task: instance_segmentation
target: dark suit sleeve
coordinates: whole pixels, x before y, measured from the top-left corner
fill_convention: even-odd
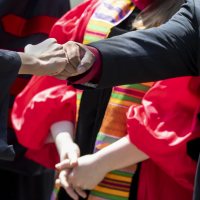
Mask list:
[[[0,50],[0,159],[7,160],[13,160],[14,158],[14,154],[13,150],[11,146],[9,147],[6,142],[7,140],[7,117],[9,98],[9,89],[11,84],[16,77],[18,73],[18,71],[21,65],[21,60],[18,54],[12,51]]]
[[[98,49],[102,58],[102,70],[98,88],[99,87],[109,87],[115,85],[120,85],[141,82],[153,81],[173,77],[191,75],[199,75],[199,70],[197,62],[198,32],[198,26],[194,10],[193,1],[189,1],[183,5],[179,12],[174,15],[172,19],[165,24],[157,28],[131,32],[102,41],[97,42],[90,44],[92,46]]]

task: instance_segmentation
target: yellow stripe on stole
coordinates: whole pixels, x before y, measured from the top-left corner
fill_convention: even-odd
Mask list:
[[[98,28],[98,26],[102,28],[104,28],[102,30],[105,28],[105,30],[109,30],[109,28],[114,27],[112,26],[114,25],[107,21],[108,22],[106,22],[102,20],[102,21],[99,19],[91,19],[88,25],[87,31],[88,30],[92,30],[92,27],[97,26]],[[105,33],[103,30],[102,33]]]
[[[141,103],[133,102],[134,101],[130,102],[132,101],[127,101],[119,99],[118,99],[111,97],[111,101],[109,103],[113,104],[111,103],[118,105],[116,106],[129,107],[133,105],[136,106],[137,105],[141,105]]]
[[[131,177],[124,177],[119,175],[113,174],[108,174],[107,173],[106,178],[114,179],[113,180],[123,181],[131,183],[132,179]]]
[[[94,190],[105,193],[119,196],[124,197],[129,197],[129,192],[126,192],[112,189],[106,188],[100,186],[96,186]]]

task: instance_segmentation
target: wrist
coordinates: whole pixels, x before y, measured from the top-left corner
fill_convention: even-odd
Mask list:
[[[40,63],[39,59],[36,58],[27,54],[20,52],[18,52],[19,57],[20,55],[21,61],[21,66],[19,72],[19,74],[34,74],[36,70],[36,67],[37,69],[40,65]]]
[[[109,173],[110,171],[114,170],[112,165],[112,161],[111,163],[110,160],[104,152],[103,153],[101,149],[100,151],[99,151],[92,155],[96,158],[94,158],[97,168],[98,168],[105,174]]]
[[[58,152],[60,156],[60,158],[66,157],[67,154],[73,146],[74,143],[72,138],[71,138],[69,134],[64,133],[60,133],[56,138],[54,141],[56,145]]]

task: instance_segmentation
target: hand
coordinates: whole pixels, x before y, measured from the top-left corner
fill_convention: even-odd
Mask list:
[[[93,189],[105,176],[107,172],[104,166],[105,166],[105,163],[98,162],[102,160],[97,158],[96,154],[91,154],[93,155],[88,155],[80,157],[78,160],[78,165],[72,169],[68,175],[68,183],[73,184],[71,185],[75,188],[87,189]],[[56,165],[56,167],[58,170],[62,170],[70,167],[70,163],[66,161]],[[66,189],[64,185],[63,187]]]
[[[43,75],[49,75],[53,76],[57,75],[63,71],[65,71],[64,70],[66,66],[67,60],[65,56],[65,53],[62,46],[57,43],[56,40],[51,38],[52,39],[48,39],[43,42],[36,45],[27,45],[25,48],[25,53],[19,53],[20,56],[22,61],[22,66],[19,72],[19,73],[24,74],[31,74],[40,76]]]
[[[72,76],[76,76],[81,74],[85,72],[89,69],[90,69],[93,64],[95,60],[95,57],[91,51],[85,45],[71,41],[67,42],[68,43],[63,44],[63,48],[65,52],[66,56],[68,60],[65,71]],[[62,76],[62,72],[60,75]]]
[[[77,165],[78,161],[77,162],[79,155],[80,157],[80,150],[78,146],[73,140],[73,133],[75,128],[73,123],[72,122],[65,120],[61,121],[55,122],[50,126],[51,135],[58,151],[60,158],[61,163],[64,159],[69,159],[70,161],[71,166],[70,167]]]
[[[79,188],[73,188],[71,184],[68,181],[68,174],[69,174],[71,170],[70,169],[67,169],[60,171],[57,179],[56,180],[56,186],[60,187],[61,185],[65,190],[66,192],[72,199],[77,200],[79,199],[78,195],[82,197],[82,198],[86,198],[87,196],[86,192]]]
[[[78,165],[78,158],[80,155],[80,150],[77,144],[72,141],[70,143],[69,141],[62,146],[65,146],[61,148],[59,153],[60,155],[60,160],[61,162],[67,160],[69,160],[70,164],[70,167],[73,167]]]
[[[57,147],[59,152],[61,163],[68,163],[68,167],[67,167],[59,173],[59,175],[56,180],[56,185],[62,186],[66,191],[71,198],[76,200],[77,198],[78,200],[78,195],[82,196],[84,198],[86,197],[86,193],[85,192],[78,189],[74,190],[68,181],[68,175],[71,169],[72,168],[78,164],[78,158],[80,155],[80,150],[77,144],[73,142],[74,141],[70,138],[68,138],[66,142],[65,138],[66,140],[66,137],[61,137],[63,136],[61,135],[65,133],[61,133],[57,136]],[[59,146],[58,144],[58,140],[61,140],[59,142]]]
[[[78,199],[78,195],[84,198],[88,195],[83,191],[81,189],[77,188],[74,189],[68,181],[68,175],[73,167],[74,167],[78,165],[78,158],[80,155],[80,150],[78,146],[78,145],[73,142],[69,142],[68,141],[67,146],[65,142],[65,148],[62,147],[60,150],[60,157],[61,163],[60,163],[55,166],[60,166],[58,165],[67,163],[67,167],[60,171],[58,176],[55,182],[56,182],[56,185],[61,186],[63,187],[68,194],[72,199],[76,200]]]

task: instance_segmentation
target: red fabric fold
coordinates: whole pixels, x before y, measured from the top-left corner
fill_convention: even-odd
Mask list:
[[[85,30],[90,18],[98,5],[99,5],[100,1],[101,0],[87,0],[66,13],[65,15],[58,20],[52,28],[50,33],[50,37],[56,38],[58,42],[58,43],[62,44],[68,41],[74,41],[82,43],[84,35]]]
[[[51,156],[53,155],[57,155],[56,149],[49,144],[45,144],[46,139],[50,133],[49,129],[51,125],[55,122],[66,120],[75,123],[76,111],[76,93],[74,88],[66,85],[66,81],[62,81],[52,77],[33,77],[25,88],[16,98],[13,106],[12,117],[13,128],[15,129],[17,138],[20,143],[21,144],[29,149],[27,154],[31,157],[29,150],[34,152],[33,156],[34,160],[45,166],[53,167],[58,160],[58,156]],[[49,153],[47,150],[49,146]],[[37,150],[39,154],[36,154]],[[54,152],[52,151],[54,148]],[[51,160],[51,162],[47,161]]]
[[[2,24],[5,32],[7,32],[11,34],[19,37],[23,37],[38,33],[48,34],[46,35],[48,35],[53,25],[57,20],[57,18],[56,17],[44,16],[40,16],[32,17],[31,19],[27,19],[11,14],[9,15],[7,15],[2,18]]]
[[[197,118],[197,114],[199,110],[200,100],[199,91],[198,87],[194,88],[193,86],[200,86],[200,79],[195,77],[184,77],[180,78],[172,79],[157,82],[144,96],[141,106],[133,107],[130,108],[127,114],[127,126],[130,139],[139,149],[148,154],[151,160],[148,162],[152,162],[161,169],[157,172],[157,170],[148,171],[148,167],[145,166],[145,162],[142,164],[147,171],[141,171],[140,182],[146,181],[145,188],[139,187],[139,196],[138,200],[153,200],[157,199],[168,200],[170,195],[170,200],[181,199],[188,200],[188,195],[190,195],[190,199],[192,199],[192,195],[196,164],[187,154],[187,142],[199,136],[200,127]],[[157,177],[159,172],[161,177],[163,172],[165,175],[162,183],[156,187],[163,196],[159,198],[155,190],[155,185],[149,177]],[[148,193],[148,198],[144,198],[144,193]],[[165,187],[170,188],[166,191],[164,189]],[[182,188],[182,192],[180,194],[180,188]],[[174,183],[172,185],[171,183],[173,179]],[[179,188],[176,193],[176,187]],[[165,195],[165,191],[169,193]]]

